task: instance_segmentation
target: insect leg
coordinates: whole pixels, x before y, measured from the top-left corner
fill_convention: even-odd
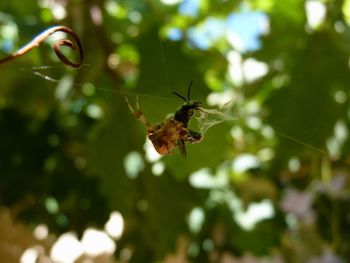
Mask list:
[[[185,140],[185,142],[190,143],[198,143],[202,140],[203,136],[202,137],[201,133],[195,131],[190,129],[188,129],[187,132]]]
[[[125,95],[124,97],[126,102],[130,110],[137,119],[147,128],[151,127],[151,126],[142,112],[140,108],[139,102],[139,98],[140,97],[136,96],[136,110],[132,107],[129,101]]]

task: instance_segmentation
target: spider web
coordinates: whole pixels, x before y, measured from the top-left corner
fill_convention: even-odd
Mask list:
[[[221,107],[208,109],[209,108],[200,107],[200,110],[195,113],[194,117],[197,121],[199,132],[204,136],[207,131],[212,127],[227,121],[239,121],[241,117],[235,113],[235,109],[238,109],[233,105],[233,101],[229,101]],[[322,154],[322,155],[329,156],[329,153],[315,146],[300,140],[295,137],[291,136],[268,123],[267,123],[274,131],[278,135],[292,141],[311,149]],[[256,116],[253,113],[252,116]]]
[[[200,107],[199,109],[193,117],[197,123],[198,131],[204,136],[209,129],[216,125],[229,121],[240,121],[243,116],[246,116],[247,113],[239,114],[236,113],[237,107],[233,105],[233,101],[230,101],[220,107],[216,108],[210,108]],[[270,127],[274,129],[274,132],[280,136],[304,146],[309,148],[326,156],[330,156],[328,152],[297,138],[297,137],[288,135],[288,133],[279,129],[268,123],[267,123]],[[29,73],[37,77],[47,81],[57,83],[61,80],[53,78],[41,71],[53,68],[55,68],[51,66],[43,66],[39,67],[33,67],[31,71],[22,68],[21,70],[25,72]],[[96,87],[99,90],[116,93],[123,94],[137,95],[141,97],[151,97],[149,98],[168,100],[172,101],[171,99],[144,94],[136,94],[131,92],[125,91],[119,91],[100,88]],[[74,85],[82,86],[83,85],[75,84]],[[256,116],[253,113],[252,116]],[[259,114],[258,117],[262,117]]]
[[[232,101],[231,101],[218,108],[209,109],[207,108],[201,107],[194,117],[197,121],[198,122],[199,132],[204,136],[208,129],[223,122],[230,121],[234,121],[239,119],[233,112],[232,108],[233,104]]]

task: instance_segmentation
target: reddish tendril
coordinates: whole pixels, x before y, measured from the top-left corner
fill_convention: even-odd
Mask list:
[[[59,31],[64,32],[73,38],[74,42],[68,39],[63,39],[59,40],[54,43],[53,48],[57,56],[64,64],[72,67],[77,68],[81,66],[83,62],[84,56],[82,45],[80,40],[78,36],[74,31],[67,27],[63,26],[56,26],[49,28],[41,33],[24,46],[10,55],[0,60],[0,65],[10,61],[21,56],[25,54],[36,47],[38,47],[46,38],[54,33]],[[79,62],[77,63],[71,62],[61,51],[61,46],[65,46],[71,48],[75,50],[78,48],[79,56]]]

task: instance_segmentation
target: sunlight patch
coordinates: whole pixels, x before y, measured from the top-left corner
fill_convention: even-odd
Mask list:
[[[39,246],[35,246],[33,247],[27,248],[23,253],[20,258],[20,263],[36,263],[38,259],[39,255],[44,254],[44,250],[43,247]]]
[[[242,62],[242,58],[239,52],[233,51],[229,51],[226,56],[226,58],[229,64],[228,69],[229,76],[233,84],[239,86],[243,84],[243,75]]]
[[[326,17],[326,8],[325,4],[320,1],[316,0],[310,0],[305,3],[305,7],[307,19],[307,23],[308,25],[311,29],[315,29],[319,27],[324,21]]]
[[[166,5],[174,5],[179,3],[183,1],[184,0],[161,0],[162,3]]]
[[[102,109],[99,105],[92,103],[88,105],[86,111],[87,115],[92,118],[98,120],[103,118],[104,114]]]
[[[275,212],[272,204],[270,200],[264,200],[259,203],[251,203],[248,208],[245,212],[236,213],[234,217],[235,217],[235,220],[243,229],[248,231],[253,229],[257,223],[263,220],[272,218],[275,214]]]
[[[157,161],[159,162],[154,163],[152,166],[152,172],[153,174],[158,176],[162,174],[164,172],[165,168],[165,166],[163,162]]]
[[[349,26],[350,22],[350,0],[345,0],[344,2],[343,0],[342,11],[343,13],[346,21]]]
[[[116,2],[118,1],[115,1],[109,0],[105,2],[105,8],[108,14],[113,17],[120,19],[123,19],[127,17],[127,10],[121,5]]]
[[[67,13],[65,7],[62,3],[66,3],[64,1],[60,1],[42,0],[38,0],[38,5],[42,8],[46,8],[51,10],[52,14],[55,19],[60,20],[64,19],[67,15]]]
[[[106,223],[104,227],[105,230],[108,234],[109,235],[116,240],[120,238],[124,230],[124,220],[122,216],[119,212],[115,211],[114,211],[112,212],[111,213],[109,219]]]
[[[337,120],[334,130],[335,136],[340,143],[344,143],[348,137],[348,131],[347,126],[345,122],[341,120],[339,120],[338,122]]]
[[[17,39],[18,37],[18,29],[16,24],[12,23],[7,23],[9,24],[1,25],[0,32],[1,37],[5,37],[11,39]]]
[[[347,100],[347,95],[345,91],[341,90],[337,90],[334,95],[334,99],[337,103],[342,104],[346,102]]]
[[[275,156],[275,152],[273,148],[264,148],[260,150],[259,151],[257,154],[258,158],[262,161],[264,162],[272,160]]]
[[[230,134],[235,141],[243,141],[244,139],[244,133],[241,127],[237,126],[233,126],[230,131]]]
[[[299,159],[295,157],[294,157],[290,159],[288,163],[288,167],[290,171],[294,173],[298,172],[301,167],[301,164]]]
[[[243,70],[244,80],[248,83],[252,82],[264,76],[268,73],[268,67],[266,63],[260,62],[252,58],[249,58],[245,60],[244,61],[242,66]]]
[[[198,207],[196,207],[191,210],[191,211],[188,218],[188,224],[191,232],[194,233],[198,233],[201,229],[205,219],[205,214],[202,208]]]
[[[208,189],[213,188],[218,188],[226,186],[228,183],[228,179],[226,175],[225,174],[221,174],[215,175],[211,174],[209,169],[207,168],[203,168],[191,174],[189,178],[189,181],[192,186],[196,188],[204,188]]]
[[[267,139],[272,139],[275,135],[274,131],[270,126],[266,126],[266,125],[262,128],[261,132],[263,136]]]
[[[232,170],[238,173],[242,173],[248,170],[248,169],[255,168],[259,166],[260,162],[255,155],[249,154],[241,154],[233,161],[232,166]]]
[[[104,254],[113,254],[116,248],[116,246],[114,242],[107,234],[102,231],[99,231],[95,229],[89,228],[85,230],[81,241],[82,247],[86,254],[93,256],[96,256]]]
[[[64,263],[72,263],[80,257],[83,253],[83,249],[81,244],[74,233],[70,232],[61,235],[54,244],[51,249],[50,255],[51,259],[55,262]]]
[[[254,130],[260,130],[262,127],[262,123],[261,119],[255,116],[250,116],[246,118],[246,123],[248,127]]]
[[[340,120],[338,120],[335,125],[334,128],[334,132],[333,136],[327,139],[326,144],[327,148],[330,153],[330,157],[331,156],[335,158],[339,158],[341,153],[341,150],[348,137],[348,130],[344,121]]]
[[[141,154],[140,153],[136,151],[133,151],[129,153],[124,157],[124,168],[128,177],[131,179],[134,179],[138,177],[138,174],[144,170],[144,161]]]
[[[225,105],[229,102],[233,102],[236,97],[232,89],[229,89],[222,92],[212,92],[208,95],[207,100],[208,105],[211,106],[217,106],[221,107]]]
[[[227,41],[228,41],[235,50],[237,50],[242,53],[245,49],[244,43],[243,42],[237,33],[236,33],[232,31],[228,31],[226,34]]]
[[[39,224],[34,230],[33,233],[35,238],[39,240],[42,240],[47,238],[48,236],[49,231],[47,225],[43,224]]]
[[[209,205],[213,203],[213,202],[221,204],[223,203],[227,205],[227,206],[233,214],[233,215],[237,213],[241,213],[241,212],[243,208],[242,200],[233,192],[227,188],[222,188],[220,189],[215,189],[210,192],[210,198],[208,203]]]
[[[142,20],[142,14],[140,12],[133,10],[134,11],[130,11],[128,15],[130,21],[136,24],[140,23]]]

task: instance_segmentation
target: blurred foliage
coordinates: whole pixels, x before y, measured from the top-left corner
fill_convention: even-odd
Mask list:
[[[73,70],[61,65],[50,47],[50,39],[23,57],[0,66],[0,206],[5,207],[4,218],[10,214],[31,229],[40,224],[47,225],[51,234],[60,235],[72,230],[81,236],[88,227],[102,228],[111,211],[120,211],[125,221],[125,228],[114,254],[116,262],[252,262],[344,262],[350,258],[349,138],[349,113],[350,1],[254,0],[228,1],[210,0],[161,1],[155,0],[143,1],[103,0],[75,1],[59,0],[19,1],[1,0],[0,5],[0,53],[3,57],[22,46],[44,29],[57,24],[69,26],[81,37],[86,56],[83,68]],[[170,91],[186,94],[189,81],[194,80],[192,98],[220,109],[213,101],[232,100],[231,121],[223,122],[209,129],[201,143],[189,146],[186,160],[179,153],[152,160],[145,144],[146,131],[131,114],[124,101],[124,93],[133,103],[138,93],[142,110],[151,123],[159,122],[181,105],[181,101],[171,95]],[[265,31],[259,34],[258,48],[242,49],[232,30],[229,17],[246,13],[266,14]],[[311,2],[324,17],[318,25],[312,25],[306,8]],[[253,79],[246,70],[252,63],[256,68],[268,70]],[[8,230],[0,220],[1,237]],[[51,238],[45,245],[48,252],[53,242]],[[20,244],[16,238],[6,244]],[[247,31],[247,21],[240,26]],[[6,248],[0,247],[3,255]]]

